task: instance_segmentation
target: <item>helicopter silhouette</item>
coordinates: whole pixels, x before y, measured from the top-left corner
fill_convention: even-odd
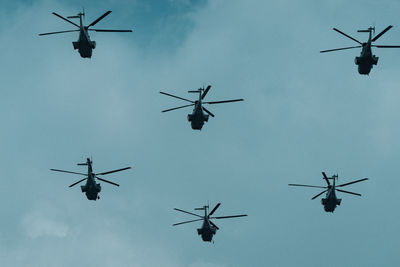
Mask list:
[[[372,47],[383,48],[400,48],[400,46],[386,45],[377,45],[371,44],[376,41],[384,34],[394,26],[390,25],[377,35],[372,38],[373,32],[375,35],[375,27],[370,27],[366,30],[358,30],[358,32],[365,32],[369,33],[369,37],[367,42],[362,43],[358,40],[337,29],[338,28],[332,28],[337,32],[354,41],[361,45],[355,46],[342,48],[332,49],[320,51],[320,53],[332,52],[335,51],[351,49],[356,48],[362,48],[360,56],[355,58],[355,64],[358,65],[358,70],[359,74],[364,75],[369,75],[373,65],[377,65],[379,58],[372,53]]]
[[[204,210],[204,216],[203,216],[193,213],[179,209],[175,208],[173,209],[187,214],[189,214],[200,218],[198,219],[192,220],[179,223],[173,224],[173,226],[199,221],[203,221],[202,227],[198,229],[197,230],[198,235],[201,235],[203,241],[206,242],[211,242],[213,237],[213,235],[215,235],[217,230],[219,230],[219,227],[212,222],[211,219],[223,219],[241,217],[248,216],[246,215],[239,215],[225,216],[211,217],[221,204],[222,203],[218,203],[212,210],[211,212],[207,214],[207,210],[209,209],[209,205],[204,206],[201,208],[195,208],[195,210]]]
[[[194,106],[192,114],[188,114],[188,120],[191,124],[192,129],[197,130],[201,130],[204,124],[204,122],[208,122],[209,116],[214,117],[216,116],[203,106],[203,104],[217,104],[234,102],[243,101],[244,99],[225,100],[221,101],[215,101],[203,102],[203,100],[209,91],[212,85],[208,85],[207,89],[201,88],[197,90],[187,91],[190,93],[198,93],[199,95],[198,100],[194,101],[163,92],[159,92],[164,95],[165,95],[186,101],[192,103],[190,104],[161,111],[166,112],[187,107]],[[209,115],[203,113],[205,112]]]
[[[81,187],[82,192],[86,194],[88,200],[96,200],[101,198],[98,195],[101,190],[101,184],[96,182],[96,179],[111,184],[115,186],[119,186],[120,185],[102,178],[98,175],[105,175],[117,172],[127,170],[132,168],[128,167],[120,169],[104,172],[98,173],[94,173],[92,167],[93,162],[88,157],[86,163],[78,163],[77,166],[88,166],[88,174],[56,169],[49,169],[52,171],[67,173],[88,176],[70,185],[69,187],[72,187],[86,180],[86,184]]]
[[[324,207],[325,212],[332,212],[335,210],[336,206],[341,204],[341,199],[337,198],[336,194],[336,190],[340,192],[354,195],[361,196],[361,194],[356,193],[339,189],[336,188],[338,187],[342,187],[367,180],[369,178],[365,178],[358,180],[350,182],[344,184],[336,185],[335,181],[339,180],[338,179],[338,175],[337,174],[332,176],[333,177],[327,177],[326,173],[322,171],[323,178],[326,182],[328,186],[317,186],[297,184],[289,184],[289,186],[297,186],[306,187],[321,188],[325,189],[325,190],[313,197],[312,200],[315,199],[321,195],[326,192],[326,197],[321,199],[321,202]],[[333,180],[333,181],[332,185],[329,180]]]
[[[92,58],[92,51],[96,46],[96,42],[91,40],[89,35],[89,31],[102,32],[132,32],[132,30],[114,30],[106,29],[108,30],[102,29],[90,29],[90,27],[95,25],[105,17],[111,13],[111,11],[108,11],[87,26],[83,25],[82,17],[86,17],[84,11],[79,13],[75,16],[70,16],[66,18],[54,12],[52,14],[75,26],[80,29],[45,33],[39,34],[39,36],[49,35],[56,34],[72,32],[80,32],[78,41],[72,42],[73,44],[74,50],[78,50],[82,58]],[[80,24],[78,25],[70,20],[68,20],[74,18],[79,18]]]

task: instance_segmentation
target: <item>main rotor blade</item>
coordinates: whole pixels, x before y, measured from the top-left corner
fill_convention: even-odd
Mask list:
[[[173,224],[173,226],[184,224],[194,222],[204,220],[202,219],[194,219],[196,220],[192,220],[179,223]]]
[[[211,85],[208,85],[204,92],[203,91],[202,99],[204,99],[211,87]]]
[[[224,219],[229,218],[244,217],[249,215],[233,215],[231,216],[225,216],[213,217],[210,218],[214,219]]]
[[[114,185],[119,187],[120,185],[113,182],[107,180],[99,177],[97,175],[96,177],[97,179],[110,184]]]
[[[325,190],[323,191],[312,198],[312,200],[313,200],[321,195],[327,191],[328,190]]]
[[[209,216],[211,216],[218,208],[221,204],[222,203],[218,203],[208,215]]]
[[[336,190],[341,192],[355,195],[360,196],[361,196],[361,194],[352,192],[339,189],[336,189]]]
[[[57,169],[49,169],[52,171],[62,172],[67,173],[80,175],[87,176],[87,174],[74,172],[70,171],[61,170]]]
[[[244,101],[244,99],[235,99],[233,100],[227,100],[221,101],[217,101],[203,102],[205,104],[215,104],[226,103],[235,102]]]
[[[215,115],[209,111],[209,110],[204,107],[202,107],[203,110],[210,115],[210,116],[215,117]]]
[[[71,187],[75,186],[75,185],[80,183],[85,180],[89,178],[85,178],[81,180],[79,180],[79,181],[75,183],[70,185],[69,187]]]
[[[41,36],[55,34],[65,33],[72,32],[77,32],[81,30],[68,30],[66,31],[60,31],[56,32],[42,33],[38,35]]]
[[[400,48],[400,46],[394,45],[372,45],[373,47],[382,48]]]
[[[368,178],[365,178],[358,180],[343,184],[335,186],[337,187],[341,187],[356,183],[361,182],[367,180],[368,180]]]
[[[175,208],[173,209],[184,213],[185,213],[198,217],[202,218],[203,220],[204,218],[204,217],[197,214],[196,214],[179,209]]]
[[[341,31],[336,28],[334,28],[332,29],[339,33],[356,42],[360,44],[361,46],[362,44],[362,43],[356,39],[348,35]]]
[[[104,32],[132,32],[132,30],[120,30],[104,29],[89,29],[89,31]]]
[[[112,12],[113,11],[108,11],[105,13],[90,24],[86,27],[89,27],[94,26],[96,24],[101,20]]]
[[[373,42],[377,40],[385,33],[393,27],[394,26],[390,25],[386,28],[372,39],[371,41]]]
[[[329,180],[325,172],[322,172],[322,174],[328,185],[329,187],[330,183]]]
[[[175,108],[171,108],[166,110],[161,111],[163,112],[166,112],[174,110],[183,108],[195,105],[193,104],[187,104],[189,105],[180,106]]]
[[[294,186],[307,187],[318,188],[322,188],[326,189],[328,187],[318,186],[307,185],[297,184],[287,184],[290,186]]]
[[[64,17],[54,12],[52,12],[52,14],[64,20],[77,27],[80,28],[80,26]]]
[[[219,229],[219,227],[213,223],[213,222],[209,220],[210,224],[214,226],[218,231]]]
[[[120,169],[104,172],[95,174],[98,175],[104,175],[108,174],[122,171],[126,170],[131,169],[131,167],[128,167]]]
[[[191,103],[195,103],[195,102],[184,98],[173,95],[168,93],[162,92],[159,93],[162,94],[172,97],[186,101]]]
[[[352,47],[348,47],[335,49],[323,50],[319,52],[321,53],[331,52],[335,51],[344,50],[356,48],[360,48],[363,46],[354,46]]]

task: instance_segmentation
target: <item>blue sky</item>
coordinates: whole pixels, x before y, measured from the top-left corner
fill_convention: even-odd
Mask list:
[[[5,266],[177,266],[203,267],[240,266],[396,266],[398,242],[398,164],[400,147],[398,58],[400,50],[373,50],[381,58],[369,76],[359,76],[354,61],[357,50],[320,55],[319,50],[355,45],[332,30],[334,26],[363,41],[367,36],[355,31],[375,25],[378,32],[390,24],[395,26],[379,40],[380,44],[400,45],[399,2],[395,1],[230,1],[55,1],[43,0],[0,3],[0,36],[2,85],[0,103],[1,188],[0,195],[2,220],[0,234],[0,265]],[[66,16],[77,13],[85,6],[87,24],[108,10],[114,11],[97,26],[104,28],[132,28],[135,32],[126,34],[95,33],[90,36],[98,43],[91,60],[81,59],[70,43],[78,38],[75,34],[39,37],[37,33],[71,29],[69,25],[50,13],[54,11]],[[161,114],[161,110],[183,103],[157,93],[162,90],[188,98],[186,91],[208,84],[213,85],[207,99],[245,98],[245,102],[209,107],[215,115],[200,132],[193,131],[185,118],[190,109]],[[132,165],[132,170],[109,176],[110,180],[122,184],[118,189],[104,183],[100,201],[89,202],[78,188],[68,188],[78,177],[49,172],[50,167],[82,171],[76,164],[89,156],[93,156],[95,172]],[[288,188],[287,183],[324,184],[320,172],[339,173],[339,182],[366,177],[371,180],[347,188],[364,196],[341,195],[343,204],[332,214],[325,213],[319,201],[309,199],[319,191],[305,188]],[[175,227],[171,224],[191,218],[173,211],[174,207],[189,210],[207,203],[222,202],[218,215],[247,213],[249,217],[216,222],[220,228],[213,244],[203,243],[195,231],[201,223]]]

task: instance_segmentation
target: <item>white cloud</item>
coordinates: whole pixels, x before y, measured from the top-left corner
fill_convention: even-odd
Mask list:
[[[51,216],[43,214],[43,211],[39,210],[34,210],[25,215],[22,221],[22,226],[25,232],[29,237],[34,239],[42,237],[55,237],[62,238],[67,236],[69,228],[66,224],[50,217]]]

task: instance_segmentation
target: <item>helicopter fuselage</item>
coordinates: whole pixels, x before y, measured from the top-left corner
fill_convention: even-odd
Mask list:
[[[88,178],[85,185],[81,186],[81,189],[83,193],[85,193],[89,201],[90,200],[96,200],[100,198],[98,195],[98,194],[101,190],[101,185],[95,181],[95,174],[93,173],[91,161],[88,158],[86,165],[88,165]]]
[[[82,186],[81,187],[82,192],[86,194],[88,200],[96,200],[100,198],[98,195],[101,191],[101,187],[100,183],[96,183],[96,182],[93,177],[93,174],[89,174],[89,178],[87,180],[86,184]]]
[[[84,26],[82,21],[82,17],[81,15],[79,16],[80,20],[80,31],[78,40],[76,42],[72,42],[74,48],[76,51],[77,49],[80,54],[82,58],[91,58],[92,54],[92,50],[96,48],[96,43],[95,41],[91,41],[88,31],[88,27]]]
[[[213,226],[212,226],[207,218],[205,218],[203,222],[203,224],[201,228],[197,229],[198,235],[201,235],[203,241],[206,242],[211,242],[213,237],[214,234],[215,236],[217,229]]]
[[[326,198],[322,198],[321,201],[322,205],[324,206],[324,210],[327,212],[333,212],[338,204],[339,206],[341,202],[341,199],[339,199],[336,197],[335,188],[334,186],[329,186],[326,194]]]
[[[355,64],[358,65],[358,70],[359,74],[365,75],[369,74],[373,66],[373,65],[377,65],[378,61],[379,58],[374,55],[373,56],[371,45],[371,36],[368,41],[368,42],[362,44],[362,50],[360,54],[360,56],[355,58]]]
[[[78,41],[76,42],[72,42],[75,50],[78,50],[82,58],[91,58],[92,54],[92,50],[96,47],[96,43],[95,41],[91,41],[88,32],[85,28],[81,28]]]
[[[204,122],[208,122],[209,116],[210,115],[204,114],[202,106],[201,99],[197,101],[196,100],[193,111],[191,114],[188,114],[188,121],[192,123],[191,124],[192,129],[197,130],[201,130],[204,124]]]

